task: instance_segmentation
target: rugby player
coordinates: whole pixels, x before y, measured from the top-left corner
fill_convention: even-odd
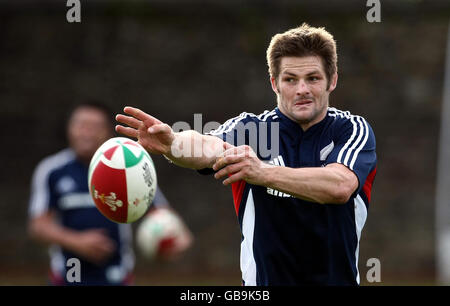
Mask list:
[[[362,230],[366,220],[377,163],[375,137],[372,128],[363,117],[331,107],[329,101],[330,94],[336,88],[338,79],[336,44],[332,35],[323,28],[318,28],[304,25],[273,36],[267,51],[267,58],[271,86],[277,98],[277,105],[274,110],[257,115],[245,112],[227,121],[217,129],[204,135],[192,130],[174,133],[170,126],[139,109],[128,107],[123,108],[127,115],[119,114],[115,119],[126,126],[116,125],[116,131],[130,137],[134,137],[151,153],[164,155],[176,165],[196,169],[201,173],[214,173],[214,178],[223,180],[223,184],[232,186],[234,203],[242,235],[240,264],[243,285],[357,285],[361,282],[358,270],[359,244]],[[197,151],[200,147],[201,154],[184,154]]]

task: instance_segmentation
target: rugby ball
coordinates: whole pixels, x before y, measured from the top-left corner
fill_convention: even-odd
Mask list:
[[[137,142],[127,138],[121,137],[116,137],[108,140],[99,147],[91,160],[89,167],[88,178],[89,190],[97,208],[104,216],[113,221],[119,223],[130,223],[135,221],[142,217],[148,209],[154,198],[157,186],[157,177],[153,161],[147,151]]]
[[[143,256],[148,259],[152,259],[159,256],[163,256],[171,251],[176,245],[178,240],[183,234],[184,230],[182,222],[178,216],[167,208],[155,208],[147,214],[137,228],[136,237],[136,241],[138,248]]]

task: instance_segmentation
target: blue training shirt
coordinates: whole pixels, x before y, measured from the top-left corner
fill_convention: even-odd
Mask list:
[[[59,222],[62,226],[79,231],[91,229],[105,229],[108,237],[116,243],[116,249],[112,256],[103,264],[97,265],[85,260],[78,255],[53,244],[49,249],[50,255],[51,280],[54,284],[95,285],[115,285],[128,284],[135,262],[135,258],[132,246],[132,229],[130,224],[120,224],[111,221],[100,213],[90,195],[88,187],[88,166],[78,160],[71,149],[65,149],[44,159],[36,168],[32,180],[32,187],[29,206],[29,218],[35,218],[51,210],[55,211]],[[81,283],[71,283],[67,281],[66,276],[67,271],[72,266],[66,267],[68,258],[76,258],[80,260],[81,274]],[[158,187],[153,204],[160,205],[168,205],[167,200],[161,192]]]
[[[345,165],[355,173],[360,183],[357,190],[346,204],[320,204],[306,201],[267,187],[254,185],[241,181],[234,183],[232,188],[235,207],[242,235],[240,263],[243,285],[358,285],[360,281],[358,269],[359,239],[367,217],[372,185],[376,172],[375,138],[371,127],[364,118],[329,107],[325,118],[305,131],[298,124],[282,114],[278,108],[258,115],[243,113],[229,120],[217,129],[207,134],[217,136],[234,145],[250,145],[257,154],[260,159],[275,165],[295,168],[306,167],[323,167],[329,164],[338,163]]]

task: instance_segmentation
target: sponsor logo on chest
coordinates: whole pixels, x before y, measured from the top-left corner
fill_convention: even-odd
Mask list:
[[[267,188],[267,193],[273,196],[282,197],[292,197],[292,195],[270,188]],[[269,164],[273,164],[272,165],[285,167],[285,164],[283,159],[281,155],[278,155],[277,157],[270,161],[269,160]]]

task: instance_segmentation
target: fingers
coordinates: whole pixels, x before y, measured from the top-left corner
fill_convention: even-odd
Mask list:
[[[226,156],[218,158],[212,168],[216,171],[226,166],[227,165],[240,162],[241,161],[246,157],[245,153],[240,153],[242,154],[232,155]]]
[[[237,173],[232,175],[221,183],[226,186],[232,184],[236,182],[244,179],[244,175],[243,172],[239,172]]]
[[[80,255],[84,257],[88,260],[92,262],[97,264],[101,263],[109,257],[110,257],[117,247],[115,241],[110,238],[106,229],[91,229],[85,231],[81,234],[79,242],[81,243],[79,249]]]
[[[116,125],[115,129],[116,131],[117,132],[126,136],[134,138],[138,138],[138,132],[136,129],[129,127],[125,127],[120,125]]]
[[[94,241],[95,248],[99,253],[100,251],[102,258],[103,256],[107,256],[110,254],[114,251],[116,247],[116,243],[108,236],[107,235],[107,231],[104,229],[96,229],[92,231],[93,235],[95,235]]]
[[[99,243],[98,247],[102,252],[103,254],[108,255],[114,251],[116,247],[115,242],[109,238],[105,238]]]
[[[237,147],[230,145],[227,150],[223,152],[222,156],[217,158],[215,163],[213,166],[213,170],[218,171],[216,170],[220,169],[228,164],[233,163],[239,162],[244,158],[250,156],[253,151],[252,151],[251,147],[250,147],[246,145]]]
[[[139,128],[142,121],[136,119],[132,117],[123,115],[121,114],[117,114],[115,120],[123,124],[127,125],[133,128],[137,129]]]
[[[145,125],[144,127],[148,127],[147,131],[149,134],[166,133],[171,133],[171,128],[166,124],[136,108],[130,107],[125,107],[123,111],[132,116],[128,116],[120,114],[116,115],[116,120],[121,123],[128,126],[128,127],[117,125],[116,127],[116,131],[129,137],[138,138],[138,131]]]
[[[219,179],[221,179],[229,175],[229,174],[233,174],[239,172],[242,168],[243,165],[241,163],[233,164],[233,163],[229,165],[221,169],[221,170],[214,174],[214,178]]]
[[[217,179],[221,179],[226,178],[223,182],[224,185],[228,185],[241,180],[251,181],[254,179],[255,171],[260,166],[259,163],[260,162],[256,155],[250,146],[246,145],[237,147],[223,145],[228,148],[221,157],[217,158],[216,161],[212,167],[217,173],[213,176]]]
[[[116,247],[112,244],[99,244],[94,247],[91,250],[90,256],[91,260],[95,263],[100,264],[107,260],[113,253]]]
[[[120,114],[116,116],[116,120],[121,123],[128,125],[130,127],[125,127],[120,125],[116,125],[115,130],[119,133],[123,134],[129,137],[137,138],[138,134],[138,129],[141,123],[142,122],[132,117],[126,116]]]
[[[148,126],[150,126],[154,124],[159,124],[162,122],[161,121],[137,108],[127,106],[127,107],[124,108],[124,112],[143,122]]]

